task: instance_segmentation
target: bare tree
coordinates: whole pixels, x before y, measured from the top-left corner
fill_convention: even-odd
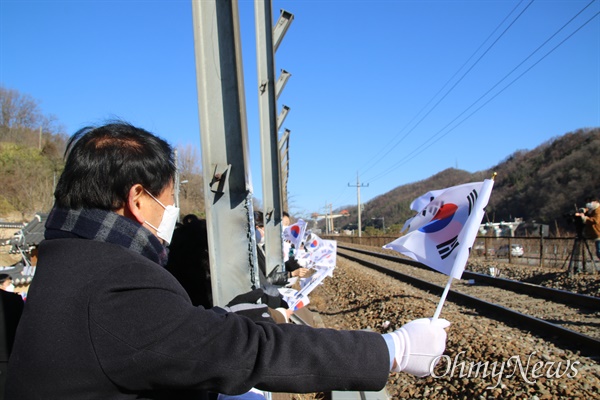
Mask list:
[[[59,148],[64,148],[64,143],[66,138],[63,132],[64,128],[57,121],[56,117],[52,116],[45,116],[41,111],[38,101],[26,94],[22,94],[16,90],[6,88],[0,85],[0,141],[7,141],[22,144],[40,149],[48,142],[53,142]]]
[[[203,217],[205,214],[204,194],[203,185],[204,183],[200,165],[200,159],[198,155],[198,149],[190,144],[184,146],[177,146],[178,161],[178,169],[180,178],[179,199],[181,211],[182,215],[193,214]]]
[[[66,141],[63,127],[59,125],[56,118],[52,116],[48,117],[42,114],[38,101],[27,95],[0,85],[0,186],[2,190],[0,194],[1,213],[18,212],[25,221],[36,212],[48,212],[53,202],[53,193],[56,177],[62,169],[64,164],[62,158]]]
[[[2,160],[0,178],[2,203],[10,207],[4,211],[20,212],[24,221],[37,212],[48,212],[53,201],[54,179],[53,175],[55,166],[51,160],[43,155],[38,149],[9,143],[0,145],[0,156]]]

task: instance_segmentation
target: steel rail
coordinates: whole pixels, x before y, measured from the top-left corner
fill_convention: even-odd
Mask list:
[[[303,318],[295,313],[290,316],[290,321],[295,324],[297,325],[312,326],[312,325]]]
[[[462,279],[468,280],[472,279],[479,283],[483,283],[491,286],[506,289],[511,291],[536,297],[571,306],[578,306],[594,310],[600,310],[600,297],[590,296],[553,288],[497,277],[465,270],[462,275]],[[440,273],[419,262],[387,254],[344,246],[338,243],[338,249],[344,249],[379,258],[395,262],[406,264],[438,273]]]
[[[525,329],[550,341],[558,341],[561,347],[572,349],[592,358],[597,358],[600,353],[600,340],[594,338],[526,314],[455,291],[451,289],[447,296],[448,300],[461,304],[470,308],[474,308],[480,312],[485,312],[488,317],[506,322],[521,329]],[[444,287],[393,270],[357,257],[340,250],[338,245],[338,255],[399,280],[406,282],[418,288],[441,295]]]

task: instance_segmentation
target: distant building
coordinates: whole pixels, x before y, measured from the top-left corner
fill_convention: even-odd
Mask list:
[[[504,221],[497,223],[488,222],[480,225],[479,231],[481,235],[485,236],[502,237],[515,237],[515,232],[518,226],[523,223],[522,218],[515,218],[515,222],[504,222]]]
[[[549,235],[549,226],[545,224],[539,224],[534,221],[530,222],[524,222],[522,218],[515,218],[515,221],[511,222],[505,222],[493,223],[489,222],[480,225],[479,229],[479,233],[481,236],[504,237],[527,236],[537,237],[541,236],[546,237]]]

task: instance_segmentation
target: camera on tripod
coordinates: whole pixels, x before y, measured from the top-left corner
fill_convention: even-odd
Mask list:
[[[583,214],[587,211],[586,210],[585,208],[579,208],[578,210],[566,213],[563,215],[567,220],[569,222],[573,223],[577,223],[578,221],[583,222],[581,216],[577,216],[576,214],[579,213]]]
[[[578,239],[583,237],[583,231],[585,223],[582,217],[575,214],[585,214],[586,210],[585,208],[580,208],[575,211],[569,212],[563,215],[569,223],[571,223],[575,225],[577,235]]]
[[[597,200],[592,199],[586,200],[586,208],[579,208],[575,206],[576,211],[566,213],[562,215],[568,222],[574,224],[576,231],[576,235],[570,255],[568,258],[569,264],[568,270],[570,275],[576,273],[585,272],[589,272],[589,269],[586,265],[588,261],[591,261],[591,270],[596,271],[597,269],[592,252],[586,239],[590,239],[587,227],[588,227],[590,215],[597,215],[597,205],[592,203]]]

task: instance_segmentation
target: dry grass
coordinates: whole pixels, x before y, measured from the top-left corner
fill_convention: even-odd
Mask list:
[[[0,246],[0,266],[8,266],[12,265],[21,260],[21,256],[16,254],[9,254],[8,251],[10,250],[10,246]]]

